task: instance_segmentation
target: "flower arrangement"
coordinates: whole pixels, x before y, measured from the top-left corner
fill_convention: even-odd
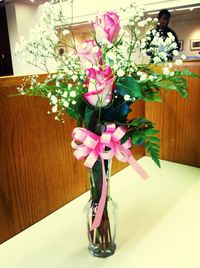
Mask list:
[[[107,171],[103,163],[114,156],[121,161],[130,163],[142,177],[147,177],[145,172],[136,162],[128,149],[132,146],[139,146],[143,144],[155,163],[160,167],[159,154],[159,138],[155,136],[159,131],[154,128],[154,123],[143,117],[129,118],[132,105],[138,100],[149,101],[161,101],[160,92],[163,89],[167,91],[172,90],[178,91],[184,98],[188,96],[187,84],[185,76],[199,77],[187,70],[176,70],[175,66],[181,64],[184,55],[180,55],[180,58],[176,60],[174,65],[170,62],[162,62],[160,74],[155,71],[154,64],[150,64],[150,59],[147,55],[146,45],[150,31],[155,27],[157,21],[145,17],[144,11],[134,4],[117,12],[109,11],[97,15],[93,22],[94,34],[80,46],[76,45],[73,30],[72,18],[66,18],[63,12],[62,4],[45,3],[44,13],[35,29],[31,30],[31,34],[28,40],[23,38],[16,46],[16,51],[25,62],[35,65],[48,73],[46,79],[42,82],[38,81],[38,76],[34,75],[24,79],[23,84],[18,89],[21,95],[41,96],[48,99],[52,107],[50,113],[55,113],[55,119],[64,123],[63,116],[66,113],[76,119],[79,128],[75,128],[72,135],[73,139],[72,145],[75,150],[76,159],[85,159],[85,165],[92,168],[100,157],[102,161],[103,176]],[[170,36],[164,42],[156,34],[153,40],[154,54],[153,63],[157,64],[166,60],[168,51],[174,49],[174,55],[178,56],[179,52],[174,44],[174,40]],[[99,198],[102,203],[93,223],[91,231],[99,227],[98,235],[95,239],[105,238],[109,242],[108,233],[100,229],[102,216],[106,201],[106,194],[104,188]],[[57,70],[53,75],[47,65],[54,60]],[[59,44],[65,47],[65,53],[59,54]],[[73,1],[64,1],[71,9]],[[98,166],[96,171],[100,172]]]
[[[20,56],[20,60],[38,67],[48,73],[47,78],[41,83],[36,75],[28,77],[18,89],[21,94],[41,96],[49,99],[52,109],[48,112],[57,114],[54,119],[62,121],[62,116],[65,112],[76,119],[79,126],[83,126],[88,129],[92,129],[91,122],[95,117],[98,122],[104,125],[111,122],[115,122],[117,126],[123,125],[127,131],[122,143],[130,137],[134,146],[144,144],[154,161],[159,167],[159,139],[153,136],[159,132],[154,129],[154,124],[147,119],[143,118],[127,119],[131,110],[130,105],[138,100],[151,101],[161,101],[160,94],[161,89],[178,91],[182,97],[188,97],[187,85],[184,76],[197,76],[186,70],[182,71],[174,70],[172,63],[166,61],[162,66],[162,73],[156,73],[153,66],[143,62],[146,54],[146,44],[148,40],[150,31],[156,25],[157,19],[145,18],[143,10],[133,3],[126,9],[121,9],[118,13],[110,11],[97,16],[93,22],[94,30],[94,36],[84,42],[82,46],[76,47],[71,19],[65,17],[62,8],[62,4],[55,5],[56,0],[45,4],[44,12],[37,27],[31,30],[29,39],[21,38],[20,43],[16,43],[16,53]],[[163,41],[156,34],[152,42],[155,52],[154,63],[159,63],[166,59],[167,51],[174,48],[174,55],[178,56],[179,53],[174,44],[174,40],[170,37]],[[47,64],[53,60],[56,64],[56,73],[51,74]],[[59,56],[58,46],[60,43],[67,49],[72,49]],[[180,65],[185,56],[181,54],[181,58],[176,60],[175,64]],[[73,1],[64,1],[72,8]],[[157,50],[160,46],[164,47],[161,51]],[[134,62],[139,57],[140,63]]]

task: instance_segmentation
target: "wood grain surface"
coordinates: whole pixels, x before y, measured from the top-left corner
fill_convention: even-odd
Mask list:
[[[163,102],[161,103],[145,103],[145,116],[156,124],[156,129],[160,130],[159,136],[161,140],[160,158],[163,159],[193,166],[200,167],[200,141],[199,143],[200,135],[200,107],[199,103],[200,95],[200,79],[189,77],[191,78],[186,78],[188,83],[190,96],[186,99],[181,98],[177,92],[171,92],[162,94]],[[186,62],[180,69],[186,68],[195,73],[200,74],[200,62]]]

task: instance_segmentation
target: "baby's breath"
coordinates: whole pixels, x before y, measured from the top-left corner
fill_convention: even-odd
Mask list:
[[[179,53],[173,36],[170,32],[165,40],[154,29],[158,20],[144,17],[144,10],[133,3],[127,7],[120,10],[119,15],[121,28],[118,37],[114,43],[111,42],[105,38],[101,43],[93,46],[92,42],[85,42],[79,47],[85,49],[94,56],[93,62],[88,59],[83,69],[74,39],[72,23],[64,15],[62,11],[62,5],[56,4],[61,2],[56,0],[44,4],[44,12],[35,28],[30,30],[30,36],[27,40],[22,36],[16,46],[15,51],[22,61],[40,68],[47,73],[46,79],[42,82],[39,81],[39,77],[35,75],[27,77],[23,82],[21,86],[17,88],[21,95],[38,95],[48,99],[51,107],[48,113],[56,114],[55,119],[63,122],[63,114],[66,112],[71,115],[76,119],[80,117],[80,107],[84,106],[83,94],[88,90],[87,78],[92,68],[96,74],[110,66],[115,78],[114,86],[125,79],[129,79],[129,81],[137,80],[138,84],[134,84],[134,86],[147,83],[151,88],[151,82],[154,86],[158,79],[158,76],[152,72],[147,70],[143,62],[144,57],[148,58],[146,55],[147,51],[146,46],[147,42],[152,41],[152,49],[153,53],[152,62],[157,64],[167,60],[168,52],[173,49],[173,55],[177,57]],[[176,74],[170,70],[172,64],[170,63],[163,66],[162,73],[165,77],[172,77]],[[123,97],[124,102],[133,102],[138,98],[126,92]],[[49,70],[49,58],[56,63],[57,69],[55,73],[51,74]],[[90,87],[97,91],[97,81],[95,76],[90,78]],[[106,105],[110,103],[111,92],[104,96]],[[120,99],[119,92],[115,91],[113,95],[113,100]],[[181,59],[176,59],[176,65],[180,65],[185,58],[182,54]],[[102,54],[101,62],[98,62],[97,52],[99,54],[99,48]],[[107,85],[103,83],[99,86],[99,90],[103,90]],[[58,54],[61,46],[64,50],[63,55]],[[151,34],[155,35],[151,41]],[[73,2],[67,1],[71,6]],[[140,98],[148,99],[141,95]]]

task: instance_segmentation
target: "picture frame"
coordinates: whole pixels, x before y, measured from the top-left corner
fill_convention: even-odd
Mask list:
[[[200,50],[200,39],[193,39],[191,40],[190,41],[190,50]]]
[[[184,40],[180,40],[178,41],[179,45],[179,51],[183,51],[184,47]]]

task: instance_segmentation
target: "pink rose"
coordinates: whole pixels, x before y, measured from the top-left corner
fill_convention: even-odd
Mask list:
[[[96,32],[96,39],[98,43],[100,43],[104,40],[108,40],[109,42],[113,43],[116,39],[120,30],[119,20],[119,16],[115,13],[111,11],[112,12],[107,12],[101,16],[97,16],[93,25]]]
[[[95,65],[97,66],[100,64],[102,64],[102,53],[100,49],[96,44],[94,40],[86,40],[83,44],[78,50],[77,48],[77,53],[75,53],[79,56],[81,63],[83,69],[87,69],[91,68],[91,65]]]
[[[90,104],[94,106],[101,107],[105,106],[111,101],[112,97],[112,92],[114,88],[114,82],[115,78],[113,74],[112,70],[110,67],[106,67],[106,69],[99,69],[97,72],[96,70],[92,68],[88,70],[88,76],[86,80],[86,85],[88,88],[88,92],[84,94],[83,95],[83,96]]]

